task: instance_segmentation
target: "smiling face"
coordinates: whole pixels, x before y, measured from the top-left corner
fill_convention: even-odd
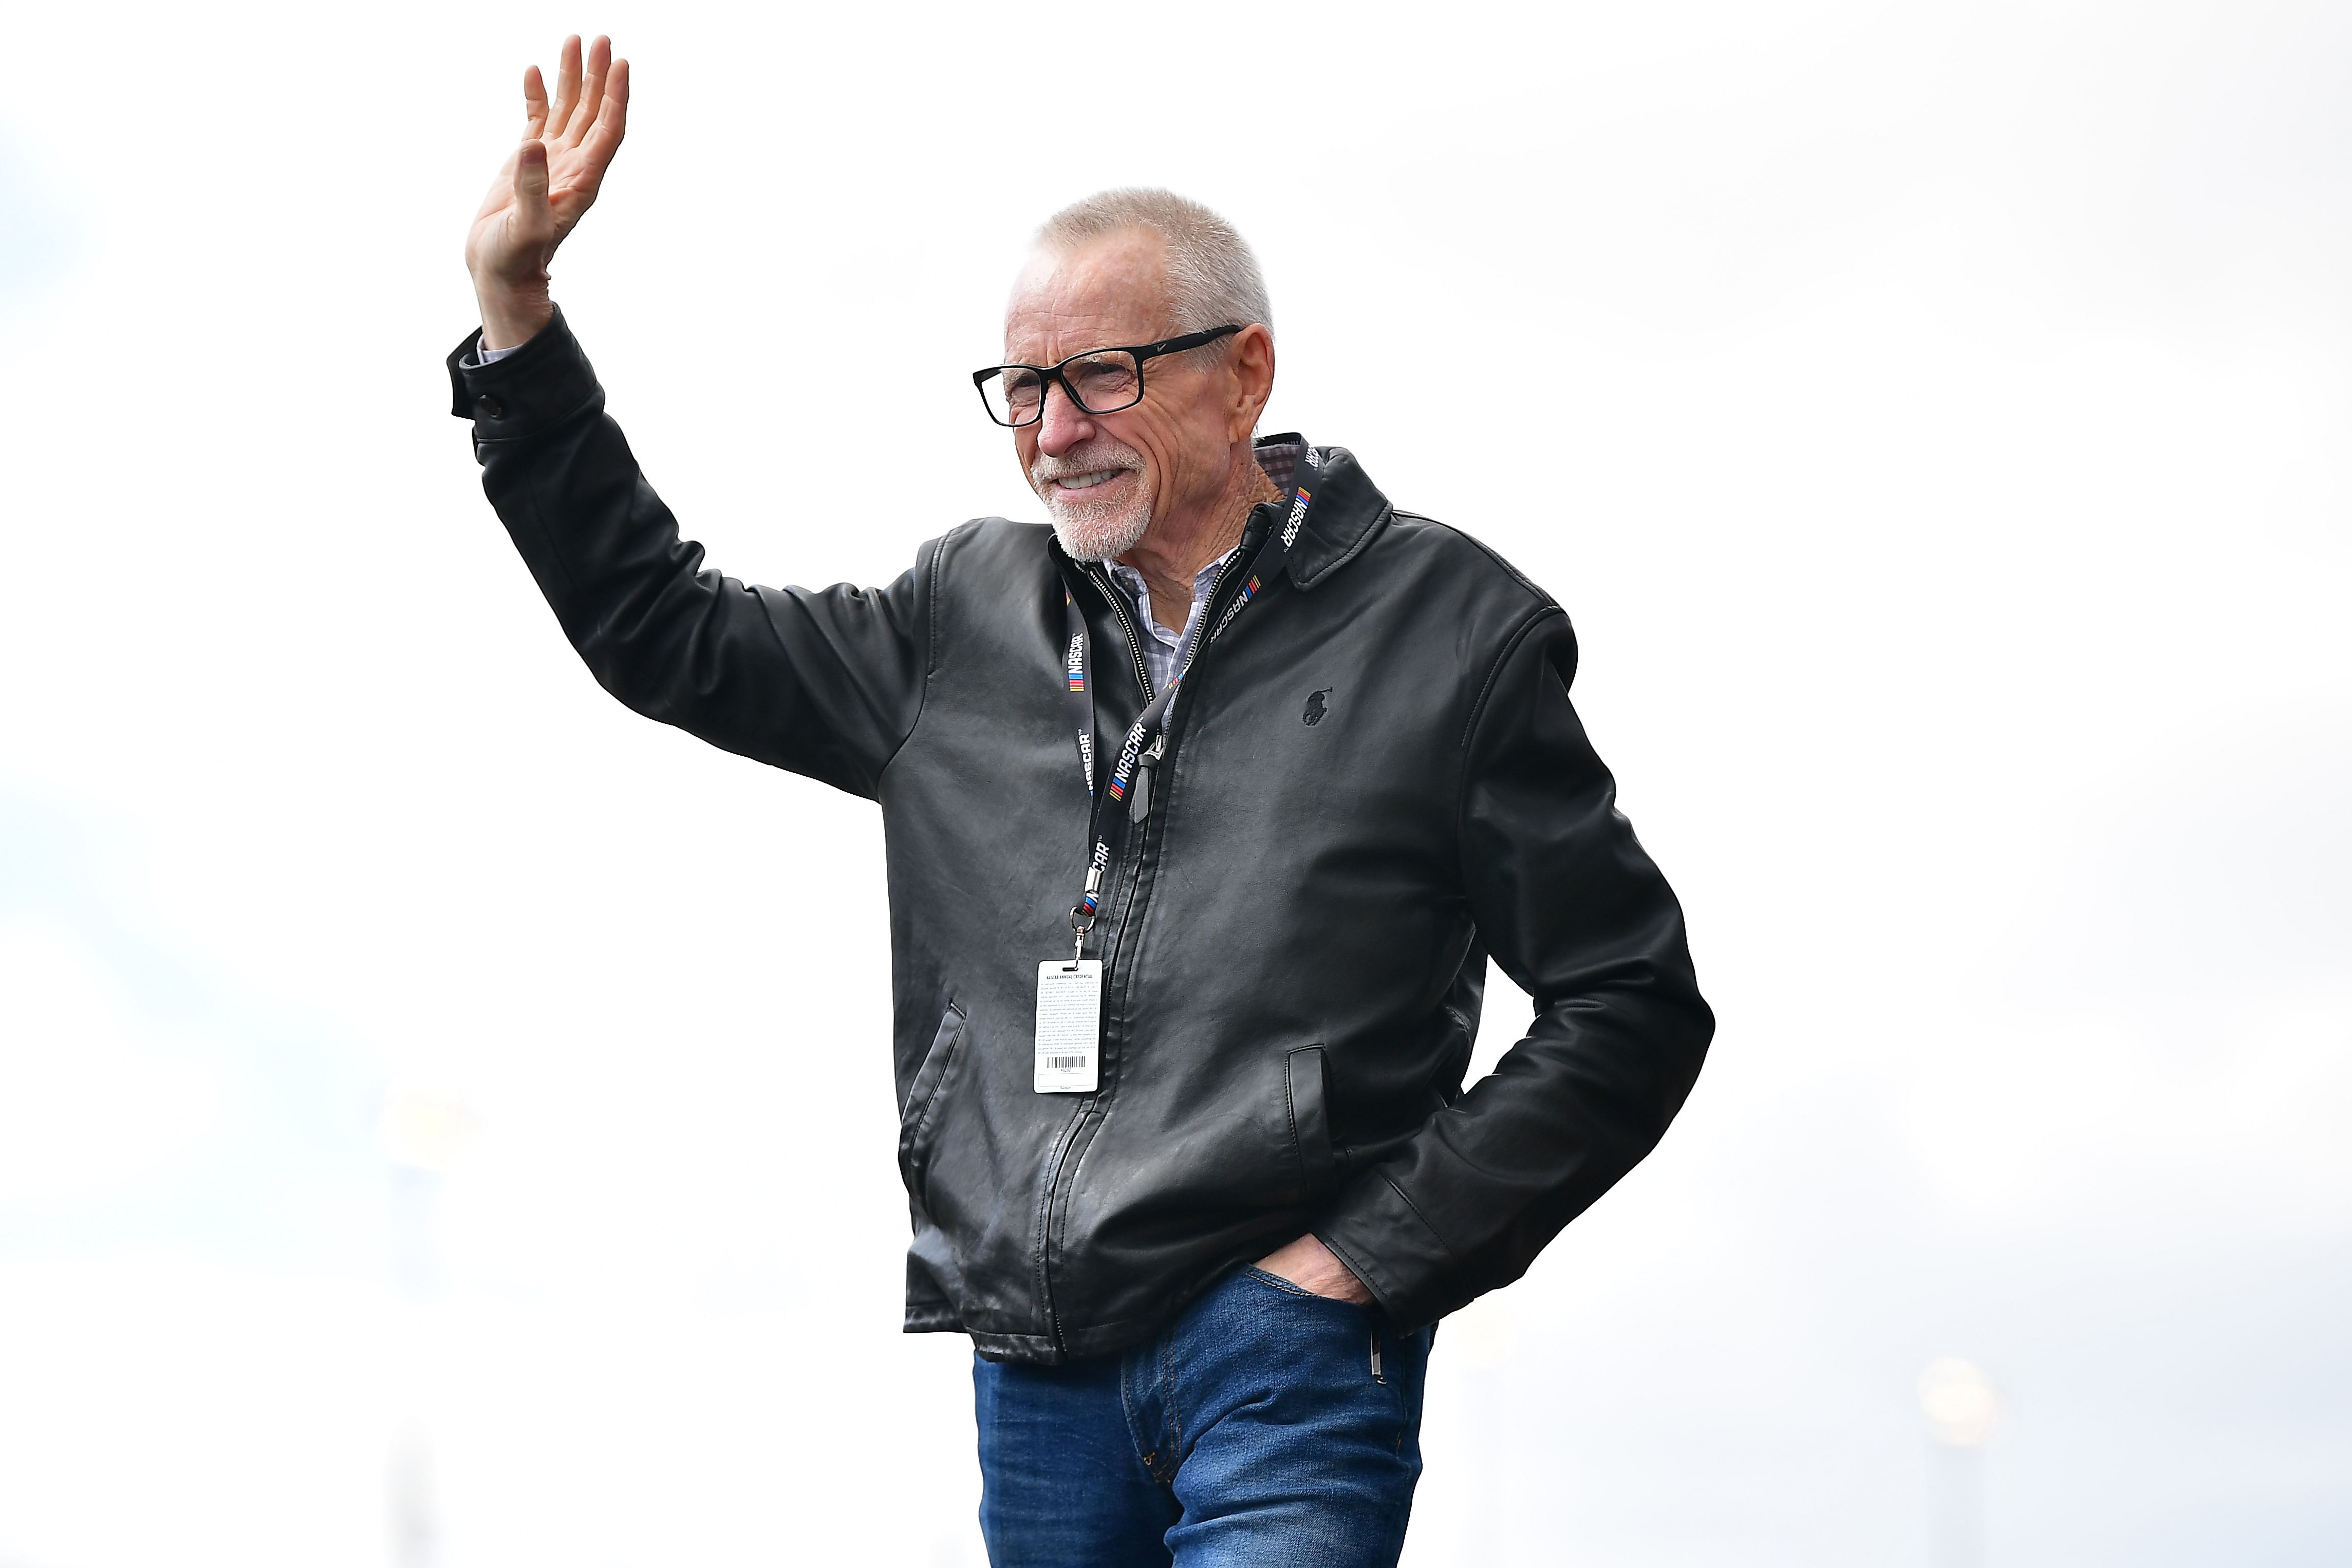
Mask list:
[[[1079,411],[1057,384],[1046,391],[1042,419],[1013,431],[1017,454],[1066,551],[1077,559],[1098,560],[1128,554],[1159,521],[1191,520],[1222,505],[1233,482],[1237,405],[1235,377],[1216,346],[1147,361],[1141,403],[1101,416]],[[1150,343],[1203,324],[1172,321],[1164,241],[1150,230],[1128,228],[1072,247],[1034,252],[1016,282],[1006,315],[1006,362],[1047,366],[1095,348]],[[1244,458],[1255,409],[1251,407],[1239,429]]]

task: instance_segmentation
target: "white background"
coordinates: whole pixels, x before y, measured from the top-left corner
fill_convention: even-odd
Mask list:
[[[1937,1465],[1913,1388],[1932,1356],[1974,1361],[2003,1398],[1983,1467],[1990,1563],[2010,1565],[2320,1564],[2352,1552],[2352,661],[2347,647],[2352,12],[2319,4],[866,7],[609,5],[599,14],[431,2],[396,8],[41,5],[12,13],[0,115],[0,1563],[10,1568],[309,1568],[434,1559],[458,1566],[978,1563],[965,1347],[903,1336],[878,829],[873,808],[629,716],[579,668],[482,499],[439,361],[473,322],[461,235],[519,121],[516,79],[571,26],[612,31],[638,70],[632,136],[557,285],[653,480],[727,570],[764,581],[883,583],[965,516],[1036,511],[969,389],[1031,226],[1103,184],[1165,183],[1226,211],[1263,251],[1282,358],[1270,426],[1353,447],[1390,495],[1486,538],[1567,604],[1585,647],[1577,698],[1644,839],[1681,891],[1720,1037],[1695,1098],[1656,1157],[1438,1344],[1411,1564],[1837,1565],[1927,1562]],[[472,1134],[439,1184],[393,1177],[379,1129],[385,1100],[462,1107]],[[1496,989],[1481,1067],[1524,1022],[1525,1000]]]

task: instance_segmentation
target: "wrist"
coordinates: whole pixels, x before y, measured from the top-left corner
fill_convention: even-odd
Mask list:
[[[543,285],[534,289],[477,286],[484,348],[494,350],[519,348],[545,328],[553,318],[554,309],[551,295]]]

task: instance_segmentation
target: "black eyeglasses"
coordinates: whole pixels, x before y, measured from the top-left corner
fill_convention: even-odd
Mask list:
[[[992,420],[1003,426],[1020,427],[1036,423],[1042,416],[1046,387],[1057,382],[1076,406],[1086,413],[1102,415],[1134,405],[1143,398],[1143,361],[1197,348],[1244,330],[1240,325],[1226,325],[1149,344],[1104,348],[1074,355],[1052,366],[1002,364],[974,372],[972,379]]]

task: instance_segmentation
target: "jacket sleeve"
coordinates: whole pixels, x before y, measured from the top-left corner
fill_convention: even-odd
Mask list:
[[[919,566],[885,590],[772,588],[751,585],[704,568],[702,547],[681,537],[673,516],[646,482],[619,428],[605,413],[603,388],[560,314],[521,349],[483,366],[473,354],[478,334],[448,357],[455,415],[471,418],[487,493],[573,646],[602,686],[629,707],[738,753],[868,796],[919,714],[929,658],[929,574]]]
[[[1360,1276],[1399,1324],[1424,1324],[1520,1276],[1554,1236],[1636,1164],[1658,1142],[1692,1088],[1713,1032],[1713,1016],[1697,992],[1679,904],[1614,803],[1614,781],[1592,750],[1568,696],[1577,651],[1567,616],[1549,605],[1518,630],[1469,726],[1459,829],[1463,879],[1480,936],[1502,969],[1535,1000],[1532,1026],[1488,1075],[1430,1120],[1398,1152],[1353,1177],[1317,1234]]]

